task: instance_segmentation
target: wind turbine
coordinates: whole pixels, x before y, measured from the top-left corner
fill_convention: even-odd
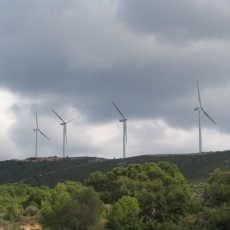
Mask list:
[[[35,156],[37,159],[37,132],[39,132],[49,140],[51,140],[43,133],[42,133],[38,127],[38,123],[37,114],[35,110],[36,118],[36,124],[37,128],[32,131],[35,131],[36,132],[36,136],[35,149]]]
[[[193,109],[196,111],[192,116],[191,119],[198,111],[199,127],[199,152],[202,153],[202,139],[201,126],[201,122],[200,115],[201,111],[216,125],[217,125],[212,119],[204,110],[201,103],[201,99],[199,90],[198,81],[197,82],[198,98],[200,106]]]
[[[64,122],[59,125],[63,125],[63,159],[65,156],[65,142],[67,145],[67,137],[66,124],[75,119],[77,117],[75,117],[67,122],[65,122],[53,109],[52,111]]]
[[[116,103],[112,102],[115,107],[120,114],[123,118],[123,119],[118,120],[121,122],[123,122],[123,158],[126,158],[126,152],[127,136],[127,126],[126,121],[130,119],[132,117],[126,118],[124,116],[115,104]],[[131,117],[137,116],[135,115]]]

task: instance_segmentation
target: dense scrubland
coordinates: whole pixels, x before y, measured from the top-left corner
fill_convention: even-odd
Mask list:
[[[0,229],[23,229],[23,226],[28,226],[32,229],[37,229],[38,225],[41,229],[52,230],[96,229],[101,230],[105,229],[160,230],[167,229],[171,230],[224,229],[230,229],[230,180],[229,167],[230,151],[203,154],[139,156],[125,159],[117,159],[109,160],[97,158],[70,158],[62,159],[58,158],[34,159],[28,159],[24,161],[13,160],[0,163]]]
[[[109,171],[118,166],[126,166],[130,164],[141,164],[147,162],[156,162],[164,161],[176,164],[186,179],[191,184],[200,184],[200,182],[206,182],[210,175],[216,168],[220,168],[223,171],[230,171],[230,151],[223,151],[221,152],[212,152],[200,154],[178,154],[144,155],[122,159],[115,159],[109,160],[101,158],[91,157],[60,158],[56,157],[38,158],[39,159],[31,158],[24,160],[9,160],[0,162],[0,184],[7,183],[24,183],[33,186],[37,186],[46,185],[52,188],[59,182],[63,182],[68,180],[81,182],[84,186],[86,180],[92,172],[100,171],[104,173]]]

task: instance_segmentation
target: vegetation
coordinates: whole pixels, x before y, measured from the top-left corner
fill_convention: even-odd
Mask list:
[[[192,198],[189,186],[187,182],[176,165],[165,162],[161,162],[157,164],[155,163],[136,164],[130,165],[126,168],[122,167],[118,167],[107,173],[103,174],[100,172],[92,173],[86,183],[89,186],[93,186],[97,192],[99,192],[101,199],[106,203],[113,204],[123,197],[128,196],[136,198],[141,209],[140,214],[140,218],[142,221],[142,225],[144,229],[151,229],[157,223],[170,222],[178,224],[187,212]]]
[[[84,174],[78,174],[78,169],[82,170],[82,166],[84,166],[88,164],[96,158],[91,157],[77,158],[60,158],[54,157],[52,158],[35,159],[19,160],[13,160],[0,162],[0,184],[8,183],[12,183],[17,184],[22,183],[27,184],[33,186],[39,186],[46,185],[52,188],[59,182],[63,182],[67,180],[78,181],[82,182],[82,176],[84,182]]]
[[[37,224],[37,215],[39,212],[39,208],[29,203],[36,204],[36,200],[31,200],[30,196],[38,191],[38,195],[44,189],[48,192],[47,186],[40,188],[34,188],[24,184],[16,185],[5,184],[0,186],[1,196],[0,211],[1,209],[0,222],[0,228],[7,230],[17,230],[21,229],[20,226],[26,223],[32,225],[30,226]],[[43,198],[44,199],[45,195]]]
[[[214,173],[209,179],[207,184],[205,185],[204,192],[203,196],[205,205],[209,206],[210,207],[219,207],[226,203],[229,203],[230,201],[230,174],[228,173],[221,173],[220,168],[216,169]]]
[[[51,188],[55,187],[58,182],[64,182],[67,180],[74,181],[78,181],[84,185],[86,180],[91,173],[98,171],[105,173],[112,170],[116,167],[121,166],[127,166],[130,164],[142,164],[148,162],[153,162],[157,163],[163,161],[176,164],[188,182],[195,188],[194,193],[198,193],[201,194],[203,189],[203,185],[216,168],[220,168],[223,171],[230,171],[230,151],[225,151],[221,152],[212,152],[200,154],[179,154],[157,155],[145,155],[123,159],[116,159],[108,160],[100,158],[90,157],[66,158],[60,158],[56,157],[50,158],[44,158],[21,160],[22,161],[16,160],[4,161],[0,162],[0,184],[11,183],[22,183],[39,187],[43,185],[47,185]]]
[[[131,230],[140,230],[141,228],[139,217],[140,212],[141,210],[138,203],[137,199],[128,196],[124,196],[116,202],[112,208],[108,216],[108,221],[106,225],[106,229],[111,230],[118,230],[122,229]]]
[[[71,184],[71,191],[68,187],[70,183],[64,184],[60,183],[50,192],[46,198],[46,200],[42,202],[42,206],[41,211],[39,217],[39,222],[44,229],[59,230],[70,230],[74,229],[77,230],[81,230],[96,229],[100,224],[100,217],[102,213],[103,209],[103,204],[100,200],[98,195],[92,188],[82,187],[77,184],[75,186],[73,182]],[[75,191],[72,190],[73,186],[75,187]]]
[[[183,221],[183,225],[185,229],[198,229],[211,230],[209,229],[218,230],[229,230],[230,228],[230,174],[221,172],[220,169],[216,169],[213,175],[209,178],[208,182],[205,186],[203,196],[203,201],[198,212],[191,212]]]
[[[75,172],[84,165],[86,169],[83,178],[86,179],[83,185],[75,180],[71,181],[67,180],[58,183],[54,186],[41,185],[33,187],[27,184],[0,184],[0,229],[8,230],[15,229],[23,229],[23,225],[30,225],[33,230],[39,222],[43,230],[61,229],[66,230],[82,229],[107,230],[111,229],[164,230],[195,230],[199,229],[216,230],[230,230],[230,174],[222,171],[228,168],[227,152],[224,152],[218,159],[212,158],[218,153],[211,153],[199,155],[199,162],[197,155],[183,156],[170,156],[177,164],[170,163],[169,156],[146,156],[105,161],[94,158],[86,159],[79,165],[68,167],[68,162],[78,162],[70,159],[59,160],[57,164],[53,162],[58,171],[58,164],[67,167],[59,170]],[[196,195],[189,185],[203,182],[199,197]],[[41,164],[50,164],[50,162],[28,162],[19,163],[20,167],[26,164],[36,165],[39,169]],[[188,167],[187,160],[194,166],[196,173],[192,173],[191,168]],[[221,168],[211,169],[222,162]],[[167,158],[167,163],[157,160]],[[189,172],[183,174],[186,165]],[[198,162],[202,164],[195,168]],[[89,173],[94,167],[94,173]],[[45,170],[42,176],[46,177]],[[138,165],[136,161],[143,162]],[[176,166],[181,162],[180,168]],[[54,185],[55,180],[50,183]],[[119,167],[111,167],[114,165]],[[84,177],[88,174],[88,178]]]

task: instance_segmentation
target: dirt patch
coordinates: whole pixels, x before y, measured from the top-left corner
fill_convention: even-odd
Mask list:
[[[21,228],[24,228],[26,230],[37,230],[41,229],[39,225],[29,226],[31,225],[24,225],[26,226],[21,226]]]

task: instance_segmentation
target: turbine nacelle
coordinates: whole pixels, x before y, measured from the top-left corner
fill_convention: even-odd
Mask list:
[[[200,109],[204,109],[201,107],[197,107],[193,109],[196,111],[198,111]]]
[[[65,125],[65,123],[60,123],[60,125]]]
[[[121,122],[125,122],[127,120],[125,119],[120,119],[119,121]]]

